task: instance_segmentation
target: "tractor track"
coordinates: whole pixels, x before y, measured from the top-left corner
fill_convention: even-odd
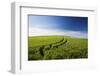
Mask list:
[[[39,49],[40,53],[44,58],[44,52],[42,51],[44,51],[46,46],[49,46],[48,50],[52,49],[53,48],[58,48],[58,47],[63,45],[67,43],[67,39],[66,41],[64,37],[63,36],[62,40],[58,41],[58,42],[46,45],[42,45]]]

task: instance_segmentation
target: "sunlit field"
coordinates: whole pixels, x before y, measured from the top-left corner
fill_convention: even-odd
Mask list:
[[[59,35],[60,36],[56,35],[51,35],[53,36],[30,36],[28,39],[28,60],[53,60],[57,59],[55,60],[60,59],[77,59],[84,58],[88,58],[88,41],[87,39],[77,38],[67,36],[63,36]]]

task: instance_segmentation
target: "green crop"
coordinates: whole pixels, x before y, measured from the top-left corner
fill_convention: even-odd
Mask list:
[[[28,40],[28,60],[47,60],[62,59],[75,59],[84,58],[88,58],[88,41],[87,39],[75,38],[70,37],[66,36],[31,36],[33,37],[29,37]]]

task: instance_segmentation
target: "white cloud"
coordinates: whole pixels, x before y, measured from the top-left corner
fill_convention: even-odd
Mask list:
[[[31,27],[30,29],[29,27],[29,36],[40,36],[53,35],[62,35],[74,37],[81,38],[87,38],[87,34],[85,33],[78,32],[74,31],[65,31],[55,30],[57,29],[53,30],[51,29],[47,29],[35,28]]]

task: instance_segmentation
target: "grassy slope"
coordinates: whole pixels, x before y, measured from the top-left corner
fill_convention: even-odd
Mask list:
[[[37,36],[33,37],[29,37],[29,47],[39,46],[44,45],[50,44],[53,43],[60,41],[63,37],[64,36]]]
[[[72,59],[81,58],[85,58],[89,57],[86,55],[88,54],[87,49],[87,39],[83,39],[73,38],[65,36],[64,37],[62,36],[38,36],[34,37],[29,37],[29,42],[28,46],[29,46],[28,50],[29,48],[28,55],[29,53],[28,57],[29,55],[28,59],[31,60],[48,60],[52,59],[50,60],[55,59]]]

